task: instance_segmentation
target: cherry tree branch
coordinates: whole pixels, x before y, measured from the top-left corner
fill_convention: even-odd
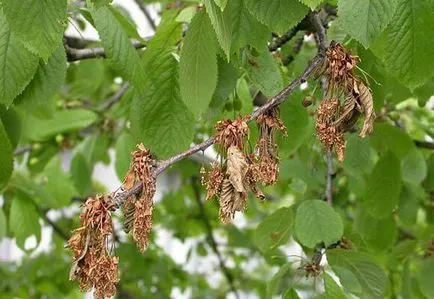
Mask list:
[[[153,19],[145,4],[144,4],[139,0],[135,0],[136,3],[144,15],[152,29],[155,31],[157,27],[154,20]]]
[[[72,48],[66,44],[65,45],[65,46],[67,57],[68,62],[78,61],[87,59],[98,58],[104,58],[106,57],[106,53],[104,48],[102,47],[90,48],[80,49]],[[137,49],[141,49],[146,47],[146,45],[141,42],[136,41],[132,41],[132,46]]]
[[[255,120],[259,116],[274,107],[278,106],[286,100],[287,96],[308,79],[321,64],[324,59],[324,53],[320,51],[312,60],[310,64],[299,77],[296,78],[276,95],[268,99],[267,103],[260,107],[252,113],[249,121]],[[211,137],[203,142],[194,146],[189,149],[166,160],[160,161],[158,162],[154,171],[154,176],[156,177],[172,165],[200,151],[203,151],[215,143],[214,137]],[[138,182],[129,190],[117,193],[114,198],[115,204],[119,206],[129,197],[142,191],[142,183]]]

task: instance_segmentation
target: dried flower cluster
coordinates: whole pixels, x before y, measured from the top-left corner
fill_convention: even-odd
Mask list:
[[[156,189],[156,182],[153,171],[154,160],[149,150],[145,148],[143,144],[138,145],[138,150],[132,153],[132,161],[130,169],[125,177],[123,188],[127,190],[131,189],[137,182],[141,182],[143,185],[142,191],[140,193],[128,198],[124,206],[124,228],[126,232],[132,231],[133,238],[142,252],[147,248],[149,241],[149,236],[152,229],[153,196],[154,196]]]
[[[362,113],[364,117],[363,127],[360,133],[360,137],[364,138],[372,133],[375,119],[375,114],[372,95],[370,90],[361,79],[354,74],[354,69],[359,60],[357,56],[354,56],[347,52],[343,46],[333,41],[326,52],[326,58],[319,73],[327,78],[328,85],[325,97],[317,109],[317,120],[316,124],[317,136],[322,143],[326,150],[330,151],[334,148],[340,161],[344,161],[345,151],[345,144],[344,133],[351,129],[355,124]],[[344,104],[341,104],[340,98]]]
[[[276,183],[278,178],[279,170],[278,166],[279,164],[278,148],[275,139],[275,132],[279,131],[283,132],[284,136],[287,136],[286,128],[282,121],[278,116],[279,112],[278,108],[272,108],[265,113],[259,116],[257,120],[260,134],[258,142],[256,146],[256,156],[257,162],[253,166],[253,171],[254,177],[258,178],[263,183],[266,185],[271,185]]]
[[[209,172],[202,170],[202,183],[207,190],[207,201],[215,196],[219,198],[220,208],[220,218],[225,223],[230,222],[233,218],[236,211],[241,211],[246,208],[248,191],[252,192],[260,199],[265,199],[264,195],[257,186],[260,183],[268,185],[273,184],[277,181],[279,160],[274,135],[276,130],[286,131],[284,124],[277,116],[278,112],[277,107],[264,114],[258,118],[258,124],[261,131],[255,154],[248,154],[243,151],[245,138],[248,136],[249,132],[247,121],[250,117],[239,117],[233,121],[229,120],[219,121],[216,126],[216,132],[215,136],[216,144],[222,148],[224,160],[220,163],[213,163]]]
[[[98,196],[94,198],[89,198],[85,203],[83,207],[83,211],[80,217],[82,226],[74,231],[72,236],[67,243],[67,247],[73,251],[73,264],[70,273],[70,280],[77,280],[82,291],[90,291],[94,286],[96,298],[108,298],[114,296],[116,292],[116,284],[118,281],[118,258],[110,255],[108,247],[109,238],[113,233],[113,225],[111,216],[111,212],[114,208],[110,197]]]
[[[226,120],[218,121],[215,127],[216,131],[215,138],[215,143],[221,147],[226,150],[231,146],[236,146],[238,149],[243,150],[244,138],[248,136],[249,130],[247,123],[248,119],[250,119],[250,115],[245,117],[239,117],[234,120]]]

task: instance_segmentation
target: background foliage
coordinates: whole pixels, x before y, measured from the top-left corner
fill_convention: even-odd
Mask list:
[[[153,242],[142,256],[120,228],[115,243],[120,262],[121,281],[117,290],[120,298],[169,298],[175,288],[196,298],[222,298],[227,295],[296,298],[300,296],[322,298],[434,298],[434,113],[427,103],[434,92],[434,0],[329,0],[249,0],[159,1],[161,19],[152,38],[141,37],[127,12],[106,0],[71,1],[61,0],[1,0],[0,5],[0,186],[3,204],[0,213],[0,240],[11,237],[26,254],[20,262],[0,262],[0,298],[74,298],[82,296],[75,285],[67,280],[71,256],[62,248],[71,230],[78,226],[78,205],[88,196],[106,191],[102,184],[104,177],[91,176],[96,164],[113,162],[118,177],[121,181],[130,164],[130,153],[141,141],[160,159],[165,159],[212,135],[215,121],[249,113],[302,72],[317,52],[310,15],[315,8],[326,26],[328,39],[340,42],[362,59],[357,72],[370,83],[378,116],[373,136],[362,140],[354,133],[347,133],[347,156],[343,163],[335,162],[332,174],[327,166],[326,156],[314,135],[314,111],[322,96],[321,86],[312,80],[296,91],[281,106],[281,116],[287,126],[289,138],[280,138],[280,179],[277,185],[266,188],[267,201],[261,203],[251,199],[248,210],[229,225],[220,224],[216,202],[204,202],[204,191],[198,178],[205,156],[197,155],[174,166],[164,174],[177,181],[155,206]],[[187,261],[211,258],[209,269],[190,269],[172,259],[156,240],[163,230],[188,247]],[[318,243],[327,247],[325,271],[315,280],[302,278],[305,273],[299,268],[318,254]],[[53,229],[53,238],[48,251],[36,253],[26,244],[31,236],[39,243],[42,228],[48,226]],[[90,25],[98,31],[101,41],[91,41],[64,35],[68,23],[82,29]],[[328,175],[333,181],[333,201],[331,207],[324,202]],[[301,245],[307,258],[288,257],[289,246]],[[333,247],[343,236],[348,248],[341,249]],[[254,145],[257,132],[253,124],[250,142]],[[137,1],[144,13],[150,1]]]

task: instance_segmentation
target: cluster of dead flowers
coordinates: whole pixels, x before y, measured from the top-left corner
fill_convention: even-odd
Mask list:
[[[229,120],[219,121],[216,125],[215,143],[219,148],[221,152],[221,159],[219,163],[212,163],[210,171],[201,170],[202,174],[202,183],[205,187],[207,191],[207,201],[215,196],[218,197],[220,206],[220,217],[223,223],[228,223],[233,219],[236,211],[243,211],[247,206],[247,198],[249,190],[262,200],[266,198],[257,185],[261,184],[268,185],[274,184],[277,181],[279,169],[278,168],[279,160],[277,146],[275,142],[275,133],[277,129],[286,132],[286,128],[278,116],[278,109],[274,108],[257,118],[260,135],[254,153],[249,153],[245,148],[244,143],[249,134],[249,129],[247,122],[251,116],[239,117],[234,120]]]
[[[111,214],[117,207],[113,199],[114,195],[108,196],[99,196],[87,199],[83,206],[83,211],[80,217],[82,226],[74,231],[67,245],[73,252],[73,264],[70,274],[70,279],[78,281],[80,288],[84,291],[89,291],[95,287],[95,298],[108,298],[114,296],[116,292],[116,284],[118,280],[118,258],[110,254],[109,245],[110,238],[113,234],[113,224]],[[143,187],[141,192],[133,195],[124,202],[123,210],[125,220],[124,227],[126,232],[132,231],[132,235],[140,250],[143,251],[147,248],[152,225],[153,196],[155,192],[155,179],[153,173],[154,160],[149,150],[140,144],[137,151],[133,151],[131,165],[121,190],[130,190],[138,182],[142,183]]]
[[[116,292],[115,284],[118,282],[118,258],[110,255],[109,244],[109,239],[113,232],[113,226],[111,213],[114,209],[111,198],[103,196],[95,196],[97,197],[87,199],[83,207],[83,211],[80,217],[82,226],[74,231],[72,236],[69,240],[67,245],[73,252],[73,265],[70,272],[70,280],[76,280],[79,284],[82,291],[89,291],[95,287],[95,297],[101,299],[114,296]]]
[[[326,52],[326,56],[322,65],[318,73],[319,76],[324,76],[327,82],[327,88],[324,99],[322,100],[317,109],[316,130],[317,136],[327,151],[335,150],[339,161],[343,161],[345,156],[345,143],[344,133],[353,128],[360,115],[364,115],[363,127],[360,133],[360,137],[363,138],[372,133],[375,116],[371,91],[361,79],[355,75],[354,70],[359,60],[357,56],[354,56],[347,52],[343,46],[333,41]]]

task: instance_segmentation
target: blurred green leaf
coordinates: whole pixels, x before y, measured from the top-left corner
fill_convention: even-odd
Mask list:
[[[347,297],[344,292],[329,274],[325,273],[324,273],[323,277],[324,279],[325,293],[328,299],[343,299],[347,298]]]
[[[284,276],[288,275],[291,269],[291,263],[287,263],[282,266],[281,266],[279,270],[271,279],[267,284],[266,295],[267,293],[266,298],[272,298],[276,293],[278,291],[279,285],[281,281]]]
[[[116,152],[115,167],[116,173],[120,181],[124,180],[125,176],[127,172],[130,167],[131,161],[131,154],[135,149],[136,143],[132,135],[128,132],[123,132],[119,137],[115,148]]]
[[[401,188],[401,172],[399,160],[396,157],[392,152],[388,152],[382,156],[376,164],[374,169],[368,180],[365,194],[363,198],[366,210],[375,218],[380,219],[390,216],[398,201]]]
[[[24,121],[24,132],[26,137],[31,140],[38,141],[42,141],[53,137],[57,134],[65,133],[87,127],[95,123],[98,119],[98,115],[88,110],[82,109],[76,109],[72,110],[62,110],[55,113],[52,119],[42,120],[29,116]]]
[[[338,213],[324,201],[316,200],[306,200],[297,208],[295,220],[295,234],[298,241],[306,247],[313,248],[317,245],[322,242],[327,246],[337,241],[342,237],[344,229],[342,219]]]
[[[327,259],[332,268],[336,267],[342,267],[351,271],[357,278],[362,288],[363,294],[363,298],[370,298],[374,299],[377,298],[381,299],[385,296],[388,283],[388,280],[386,275],[379,265],[368,255],[360,252],[339,249],[327,250]]]
[[[0,166],[1,164],[0,173],[0,192],[9,180],[11,176],[13,169],[13,152],[11,144],[6,131],[0,118]]]
[[[419,284],[422,292],[427,298],[433,298],[434,296],[434,283],[433,285],[434,277],[434,258],[433,258],[423,261],[418,277]]]
[[[91,186],[92,181],[91,174],[92,174],[89,166],[84,155],[80,152],[76,152],[71,162],[71,179],[76,189],[80,195],[84,196]]]
[[[292,208],[288,207],[284,207],[277,210],[268,216],[259,224],[254,233],[253,240],[255,244],[262,252],[266,252],[274,248],[287,242],[291,234],[293,227],[294,221],[294,217],[293,213]]]
[[[25,246],[25,242],[27,238],[33,235],[35,236],[38,244],[41,238],[41,228],[39,222],[39,217],[36,206],[30,197],[22,193],[17,192],[15,196],[12,201],[10,213],[9,218],[9,227],[11,231],[16,239],[18,245],[21,249],[26,250]]]

